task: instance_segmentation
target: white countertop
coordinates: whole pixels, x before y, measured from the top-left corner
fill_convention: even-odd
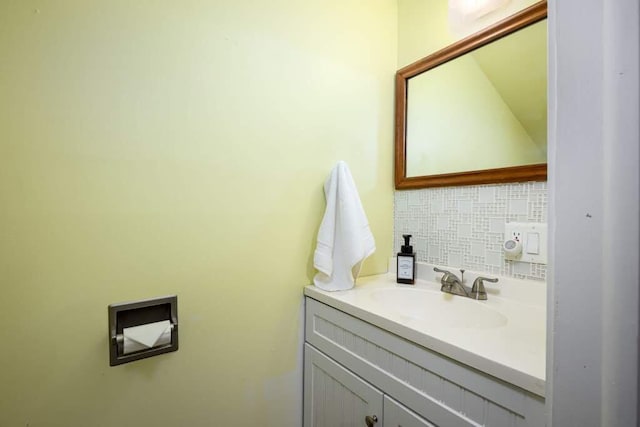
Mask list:
[[[417,280],[415,285],[401,285],[396,283],[394,273],[359,278],[355,287],[346,291],[326,292],[314,286],[306,286],[304,293],[310,297],[448,357],[543,397],[545,392],[545,352],[546,342],[545,284],[502,277],[498,285],[486,284],[489,295],[487,301],[476,301],[440,292],[440,284],[436,280],[437,276],[429,273],[433,266],[420,265],[418,277],[423,277],[431,280]],[[406,289],[412,295],[426,294],[443,306],[433,307],[418,316],[403,314],[403,307],[395,307],[391,297],[382,302],[378,295],[397,295],[397,289]],[[460,325],[455,325],[457,319],[451,317],[451,303],[457,304],[455,308],[475,312],[476,307],[468,304],[480,304],[479,311],[491,315],[486,322],[463,321]],[[493,317],[501,319],[496,326]],[[416,310],[405,306],[404,311]]]

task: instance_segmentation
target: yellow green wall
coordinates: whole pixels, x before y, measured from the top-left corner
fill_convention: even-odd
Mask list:
[[[452,43],[472,34],[538,2],[538,0],[512,0],[505,6],[484,16],[467,26],[461,31],[454,32],[449,25],[447,0],[397,0],[398,8],[398,68],[405,66],[441,49]]]
[[[324,208],[323,181],[336,160],[348,161],[377,241],[378,252],[365,263],[365,274],[386,271],[386,259],[391,255],[392,199],[393,77],[397,60],[396,1],[282,0],[263,2],[236,1],[24,1],[0,2],[0,348],[0,426],[297,426],[301,410],[299,353],[301,292],[313,276],[312,257],[315,237]],[[111,303],[176,293],[179,297],[180,351],[118,367],[108,367],[107,306]]]

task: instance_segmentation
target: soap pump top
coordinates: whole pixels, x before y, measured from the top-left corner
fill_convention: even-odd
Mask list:
[[[403,235],[404,241],[404,245],[401,246],[401,253],[404,254],[412,254],[413,252],[413,248],[410,244],[410,239],[413,235],[405,234]]]

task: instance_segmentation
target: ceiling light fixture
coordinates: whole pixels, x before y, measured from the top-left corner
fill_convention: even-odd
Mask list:
[[[503,7],[511,1],[509,0],[449,0],[448,4],[449,22],[453,30],[460,30],[469,25],[483,16]]]

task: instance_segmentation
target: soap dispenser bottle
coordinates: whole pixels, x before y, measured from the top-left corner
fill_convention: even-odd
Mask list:
[[[401,246],[401,251],[397,255],[397,283],[410,284],[415,284],[416,269],[415,254],[411,245],[410,242],[411,235],[406,234],[403,235],[404,241],[404,245]]]

